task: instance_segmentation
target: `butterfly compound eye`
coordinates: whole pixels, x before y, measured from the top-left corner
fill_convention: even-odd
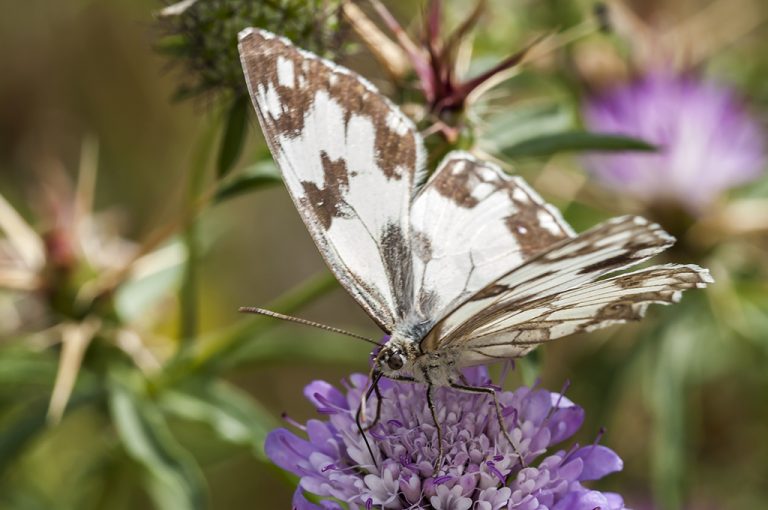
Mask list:
[[[404,363],[403,358],[400,354],[395,354],[387,359],[387,364],[391,370],[398,370],[402,368]]]

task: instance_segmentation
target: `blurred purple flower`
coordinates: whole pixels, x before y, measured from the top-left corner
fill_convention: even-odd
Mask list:
[[[732,90],[693,75],[677,75],[665,72],[656,72],[593,97],[584,106],[584,117],[587,127],[594,132],[622,134],[641,138],[660,147],[659,153],[595,154],[587,160],[588,167],[600,179],[611,186],[653,202],[673,201],[698,214],[724,190],[756,179],[765,167],[765,134],[755,120],[750,117]]]
[[[622,460],[608,448],[595,444],[547,454],[547,448],[573,435],[583,422],[584,411],[562,395],[544,390],[522,387],[513,392],[498,392],[510,434],[527,465],[522,470],[517,455],[500,432],[492,401],[489,397],[443,388],[436,391],[437,412],[445,438],[445,460],[439,472],[434,472],[436,430],[426,402],[425,387],[419,385],[382,380],[380,388],[383,396],[380,422],[368,434],[378,467],[374,463],[355,423],[355,414],[367,382],[365,375],[353,374],[345,385],[346,393],[323,381],[315,381],[306,387],[305,395],[328,420],[311,419],[301,428],[309,438],[304,439],[285,429],[274,430],[266,440],[266,454],[280,467],[299,476],[300,481],[292,506],[299,510],[327,510],[372,508],[400,509],[411,508],[433,508],[439,510],[564,510],[623,509],[621,496],[588,489],[581,484],[622,469]],[[464,373],[472,384],[487,385],[491,382],[484,367]],[[305,491],[323,499],[319,505],[308,502]],[[370,403],[369,413],[375,412],[375,401]]]

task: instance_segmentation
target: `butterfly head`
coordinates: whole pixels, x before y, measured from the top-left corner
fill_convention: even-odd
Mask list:
[[[376,356],[374,361],[376,369],[385,376],[390,376],[399,374],[403,372],[409,372],[413,361],[418,355],[418,349],[413,341],[395,336],[393,336],[381,349]]]

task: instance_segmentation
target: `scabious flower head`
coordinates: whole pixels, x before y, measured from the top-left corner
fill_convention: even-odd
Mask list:
[[[724,191],[757,178],[765,168],[764,134],[757,122],[750,117],[732,90],[694,75],[655,71],[636,80],[596,95],[588,100],[584,109],[584,119],[589,129],[597,132],[622,134],[641,138],[660,147],[657,153],[600,154],[589,158],[587,167],[604,183],[650,202],[674,202],[695,214],[699,213]]]
[[[323,381],[314,381],[305,388],[305,395],[326,419],[311,419],[302,428],[306,439],[283,428],[271,432],[266,441],[266,454],[280,467],[299,476],[300,480],[292,506],[297,510],[383,508],[389,509],[430,508],[441,510],[564,510],[623,509],[621,496],[587,489],[581,482],[598,479],[622,468],[622,461],[612,450],[596,444],[548,452],[548,448],[573,435],[583,421],[584,411],[562,395],[541,389],[522,387],[512,392],[498,392],[509,433],[526,466],[522,467],[517,454],[501,432],[492,400],[488,395],[471,394],[448,388],[436,389],[435,396],[438,419],[444,435],[444,462],[437,473],[433,466],[437,458],[437,431],[428,407],[424,385],[381,380],[382,399],[380,423],[368,432],[375,463],[355,423],[355,415],[367,383],[366,376],[354,374],[345,383],[345,392]],[[490,385],[488,374],[484,367],[466,371],[465,375],[472,385]],[[308,501],[304,492],[323,498],[319,506]],[[368,405],[369,417],[375,414],[375,400]]]

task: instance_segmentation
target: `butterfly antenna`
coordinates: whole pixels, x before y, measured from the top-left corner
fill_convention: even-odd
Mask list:
[[[287,315],[256,307],[240,307],[237,311],[244,313],[257,314],[300,324],[314,327],[320,329],[344,335],[361,340],[365,341],[374,345],[381,346],[378,342],[363,336],[344,330],[313,321]]]

